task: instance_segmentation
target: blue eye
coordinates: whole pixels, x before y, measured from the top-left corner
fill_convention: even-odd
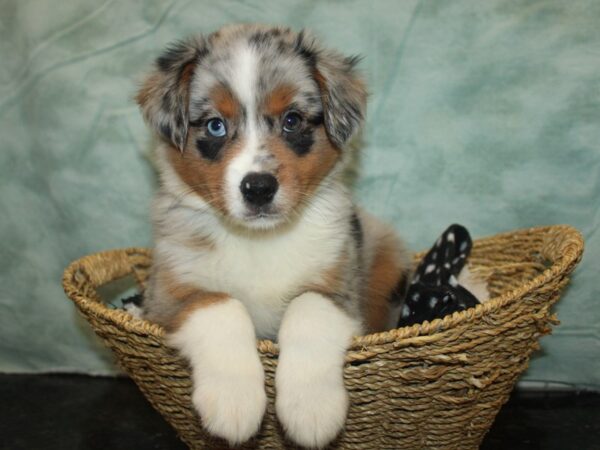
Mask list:
[[[292,112],[288,112],[283,119],[283,131],[288,133],[292,133],[298,130],[302,123],[302,117],[298,113]]]
[[[221,119],[213,118],[208,121],[206,125],[209,134],[214,137],[224,137],[227,133],[227,131],[224,123]]]

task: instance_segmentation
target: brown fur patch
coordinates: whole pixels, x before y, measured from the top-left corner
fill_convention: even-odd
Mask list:
[[[390,298],[398,283],[402,282],[402,278],[406,276],[405,272],[406,268],[402,267],[397,257],[396,250],[397,246],[395,242],[388,242],[384,239],[380,244],[376,251],[369,273],[366,304],[366,321],[369,332],[375,332],[384,330],[388,321],[390,309]]]
[[[313,77],[317,83],[317,84],[322,92],[325,92],[327,89],[327,83],[326,79],[323,75],[318,69],[314,69],[313,72]]]
[[[142,86],[138,91],[135,97],[135,100],[142,108],[145,107],[150,100],[159,90],[159,84],[163,77],[159,72],[155,72],[148,76],[145,80]]]
[[[189,83],[190,83],[195,71],[196,66],[196,62],[195,60],[186,64],[181,72],[180,79],[180,83],[186,86],[187,87]]]
[[[239,152],[243,147],[243,141],[238,141],[231,143],[226,143],[222,151],[224,156],[215,161],[208,161],[203,158],[196,147],[195,139],[192,131],[185,150],[181,152],[175,147],[170,147],[168,151],[168,158],[171,165],[180,177],[189,188],[190,192],[194,192],[215,208],[223,213],[227,213],[224,191],[225,188],[224,183],[225,172],[229,163]]]
[[[272,137],[267,141],[267,146],[278,162],[278,169],[277,174],[279,183],[285,190],[291,204],[296,205],[305,200],[319,185],[323,179],[331,170],[340,157],[340,153],[330,142],[323,127],[319,125],[314,132],[314,143],[311,149],[307,154],[299,156],[287,146],[284,140],[279,137]]]
[[[183,152],[178,152],[176,148],[169,149],[169,161],[183,181],[189,186],[190,190],[196,193],[222,213],[227,213],[224,196],[224,177],[227,166],[231,160],[243,147],[243,141],[227,142],[222,149],[223,157],[213,161],[208,161],[201,156],[196,146],[195,132],[192,128],[189,133],[187,144]],[[241,110],[239,102],[228,88],[218,83],[210,92],[210,97],[216,109],[232,123],[236,121]]]
[[[297,89],[290,85],[280,85],[270,92],[265,98],[263,107],[266,114],[272,116],[278,116],[287,110],[297,91]]]
[[[177,280],[173,273],[167,270],[161,270],[157,275],[156,281],[161,287],[163,292],[175,303],[174,308],[175,313],[164,321],[163,325],[167,331],[172,332],[180,327],[194,310],[228,299],[229,295],[222,293],[208,292]]]
[[[229,296],[222,293],[198,292],[194,299],[187,302],[179,308],[177,313],[172,316],[164,325],[166,330],[171,333],[180,328],[191,314],[198,309],[209,306],[213,304],[227,300]]]
[[[230,120],[238,117],[240,110],[239,102],[234,96],[231,91],[221,84],[217,84],[210,92],[209,96],[212,100],[215,107],[224,117]]]
[[[333,266],[322,273],[319,281],[311,283],[304,287],[302,290],[316,292],[328,297],[333,296],[343,291],[344,278],[343,275],[348,263],[348,258],[346,253],[344,252]]]

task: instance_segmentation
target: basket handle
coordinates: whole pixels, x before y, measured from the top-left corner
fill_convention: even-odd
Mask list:
[[[583,237],[579,231],[573,227],[568,225],[549,226],[540,251],[542,257],[552,263],[551,269],[557,269],[562,272],[570,273],[573,268],[581,261],[584,245]]]
[[[142,248],[126,248],[128,249],[111,250],[90,255],[74,261],[66,268],[62,280],[64,291],[71,300],[76,301],[83,298],[97,302],[102,302],[101,296],[97,293],[97,288],[110,282],[129,275],[134,275],[139,284],[143,285],[150,265],[150,250]]]

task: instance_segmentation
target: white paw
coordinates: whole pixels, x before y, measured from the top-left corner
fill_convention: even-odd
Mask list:
[[[253,325],[243,305],[238,300],[229,300],[193,311],[187,318],[179,329],[170,335],[169,342],[188,358],[192,367],[193,390],[192,401],[201,418],[204,427],[209,433],[227,440],[232,446],[241,443],[252,437],[259,429],[266,407],[266,397],[264,385],[264,371],[257,350]]]
[[[344,425],[348,409],[349,399],[341,378],[327,374],[321,377],[309,377],[303,380],[302,373],[298,373],[294,378],[277,376],[277,392],[276,407],[277,415],[289,438],[301,446],[311,448],[322,448],[331,442],[339,433]]]
[[[259,373],[250,374],[242,372],[229,374],[217,373],[208,374],[204,371],[196,377],[192,400],[201,417],[203,426],[211,434],[222,438],[228,441],[231,446],[247,441],[258,431],[266,408],[266,396],[264,388],[264,376],[261,368]]]

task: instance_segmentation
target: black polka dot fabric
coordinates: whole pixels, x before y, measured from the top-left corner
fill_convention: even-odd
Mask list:
[[[417,267],[403,304],[399,321],[398,327],[406,326],[443,317],[454,312],[464,310],[479,304],[477,298],[466,289],[458,284],[458,275],[465,265],[472,246],[472,241],[468,232],[463,226],[455,224],[449,227],[439,238]]]

